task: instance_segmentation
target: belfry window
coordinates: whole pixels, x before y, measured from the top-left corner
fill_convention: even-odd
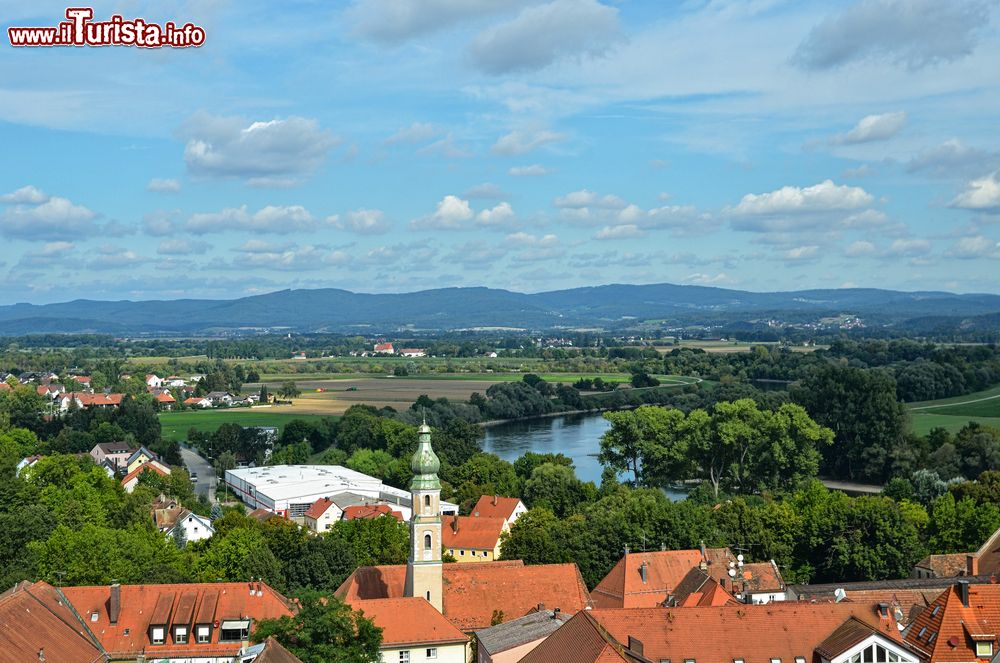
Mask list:
[[[430,533],[426,533],[424,536],[424,550],[429,552],[432,548],[432,537]]]

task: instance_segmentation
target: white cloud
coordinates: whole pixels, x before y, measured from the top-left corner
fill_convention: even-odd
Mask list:
[[[31,185],[27,185],[7,194],[0,195],[0,202],[15,204],[40,204],[46,202],[49,198],[49,196],[37,188]]]
[[[395,133],[384,140],[384,144],[391,145],[401,143],[417,143],[429,141],[437,136],[441,133],[439,129],[430,123],[415,122],[408,127],[401,128]]]
[[[356,35],[379,42],[390,44],[406,41],[415,37],[441,30],[463,21],[479,18],[506,11],[523,4],[524,0],[356,0],[346,12],[346,16]]]
[[[874,200],[873,196],[861,188],[835,184],[829,179],[809,187],[786,186],[768,193],[745,195],[737,206],[730,211],[738,215],[763,215],[792,214],[855,209],[871,204]]]
[[[947,256],[962,259],[989,258],[996,259],[1000,259],[1000,243],[992,239],[982,236],[975,236],[971,237],[964,237],[958,240],[946,253]]]
[[[908,172],[926,172],[933,176],[945,178],[972,177],[1000,167],[1000,151],[989,151],[968,146],[957,139],[950,139],[938,146],[921,151],[908,161],[906,167]]]
[[[524,71],[541,69],[564,57],[588,55],[597,56],[604,54],[620,37],[618,10],[593,0],[556,0],[543,5],[524,9],[516,18],[480,33],[468,47],[474,64],[485,73],[496,75],[517,71]]]
[[[207,252],[211,247],[207,242],[193,240],[183,239],[171,239],[161,241],[157,249],[157,253],[161,255],[182,255],[203,254]]]
[[[50,197],[38,205],[18,204],[8,208],[0,216],[0,235],[25,239],[45,239],[76,238],[94,233],[95,227],[93,221],[97,215],[86,207],[72,203],[69,199],[59,197]],[[26,199],[25,195],[21,194],[22,199]]]
[[[849,215],[842,221],[840,225],[846,228],[859,229],[864,229],[883,226],[888,223],[888,216],[879,210],[867,209],[860,212]]]
[[[143,226],[144,230],[148,235],[155,236],[164,236],[172,234],[176,229],[176,223],[179,213],[176,211],[170,211],[158,210],[144,215],[143,220]]]
[[[448,230],[467,229],[472,226],[466,223],[474,218],[474,213],[468,201],[453,195],[447,195],[437,204],[437,208],[433,215],[414,220],[410,224],[412,228],[417,230],[434,229]]]
[[[547,168],[539,164],[531,164],[533,165],[511,167],[508,172],[509,176],[520,177],[538,177],[548,175],[551,171]]]
[[[558,244],[558,237],[553,234],[547,234],[543,236],[535,235],[521,231],[522,232],[511,233],[506,236],[506,241],[510,244],[517,246],[548,247],[554,246]]]
[[[47,242],[41,249],[24,253],[18,263],[18,267],[44,267],[57,264],[66,259],[75,247],[74,243],[66,241]]]
[[[192,214],[184,224],[184,228],[188,231],[197,234],[215,233],[233,231],[253,231],[266,233],[285,234],[312,230],[317,226],[311,214],[303,206],[267,206],[251,215],[245,205],[238,208],[227,208],[217,212]]]
[[[990,2],[979,0],[941,2],[937,0],[861,0],[837,14],[832,15],[816,26],[799,46],[794,58],[799,65],[811,69],[830,69],[853,61],[882,59],[905,65],[912,70],[938,63],[954,61],[973,53],[977,40],[977,33],[989,23]]]
[[[895,135],[905,126],[907,119],[906,112],[901,111],[882,114],[865,116],[848,132],[835,136],[831,142],[838,144],[853,144],[870,142],[888,139]]]
[[[930,241],[923,239],[898,239],[893,241],[888,250],[886,255],[893,256],[898,256],[913,257],[922,256],[930,253],[932,247]]]
[[[530,131],[524,130],[515,130],[500,137],[492,147],[492,153],[500,155],[513,156],[526,154],[545,145],[562,141],[567,137],[563,134],[547,130]]]
[[[358,234],[369,235],[383,234],[391,231],[391,226],[382,211],[377,209],[357,209],[349,212],[342,217],[334,216],[328,218],[328,222],[340,229]]]
[[[812,259],[817,255],[819,248],[817,245],[807,245],[805,246],[799,246],[788,250],[783,253],[784,259],[791,261],[800,261]]]
[[[456,142],[452,134],[449,133],[443,138],[425,146],[417,150],[417,154],[426,156],[429,155],[438,155],[446,158],[455,159],[467,158],[473,156],[473,153]]]
[[[868,241],[863,240],[859,240],[851,243],[847,248],[845,252],[847,256],[855,257],[874,254],[876,252],[876,248],[874,244]]]
[[[134,266],[144,263],[145,259],[134,251],[120,247],[109,245],[104,245],[99,248],[96,256],[87,262],[87,266],[96,270],[104,270],[119,269]]]
[[[286,251],[295,246],[294,244],[289,242],[281,243],[277,243],[270,241],[251,239],[246,241],[239,247],[234,250],[244,253],[278,253]]]
[[[950,204],[954,207],[976,210],[993,210],[1000,209],[1000,182],[997,178],[998,173],[994,172],[986,176],[970,181],[963,192],[956,196]]]
[[[149,182],[146,187],[148,191],[162,193],[178,193],[181,189],[181,183],[175,179],[152,178]]]
[[[249,185],[266,186],[287,186],[297,184],[302,178],[315,172],[325,160],[327,155],[340,141],[330,133],[320,128],[317,120],[295,117],[253,123],[238,117],[219,117],[199,112],[189,120],[180,133],[187,139],[184,156],[188,169],[198,176],[245,179]]]
[[[713,275],[702,273],[694,273],[684,278],[682,282],[697,285],[710,285],[731,284],[735,281],[725,273],[720,273]]]
[[[625,208],[628,204],[625,200],[615,195],[608,194],[602,196],[594,192],[587,189],[583,189],[569,193],[564,196],[557,197],[554,201],[554,205],[560,208],[577,209],[593,207],[603,209],[620,209]]]
[[[635,224],[624,224],[615,226],[606,226],[600,229],[593,237],[594,239],[603,240],[627,239],[645,236],[645,232]]]
[[[477,221],[480,225],[487,226],[501,226],[511,221],[515,216],[514,211],[509,203],[502,202],[490,209],[481,210],[477,216]]]

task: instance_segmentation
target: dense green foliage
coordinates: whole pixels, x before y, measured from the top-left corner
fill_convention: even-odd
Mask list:
[[[308,592],[298,595],[299,609],[294,616],[262,621],[257,624],[253,636],[255,641],[260,642],[270,637],[274,638],[305,663],[373,663],[380,660],[379,647],[382,641],[381,630],[359,612],[352,611],[346,604],[330,595],[324,595],[314,592]]]

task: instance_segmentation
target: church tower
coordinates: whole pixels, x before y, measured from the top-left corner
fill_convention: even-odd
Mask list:
[[[440,505],[440,482],[437,475],[441,463],[431,447],[430,430],[425,421],[418,431],[419,437],[418,447],[410,462],[414,476],[410,485],[412,513],[410,523],[410,546],[405,585],[405,597],[423,597],[440,612],[443,612],[442,552]]]

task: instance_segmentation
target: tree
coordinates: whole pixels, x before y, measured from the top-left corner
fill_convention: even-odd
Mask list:
[[[380,660],[379,648],[382,641],[381,629],[359,611],[355,611],[334,596],[315,592],[303,592],[298,597],[299,607],[295,615],[269,620],[260,620],[256,625],[253,635],[254,642],[260,642],[272,636],[305,663],[374,663]]]
[[[596,498],[597,490],[593,483],[585,483],[576,477],[572,469],[564,465],[544,464],[535,469],[524,485],[523,496],[527,505],[531,507],[543,506],[551,510],[559,517],[564,517],[572,513],[583,504]]]
[[[973,499],[965,498],[957,501],[952,493],[945,493],[933,502],[928,530],[929,534],[928,544],[933,553],[956,553],[977,550],[1000,526],[1000,508],[995,504],[990,503],[977,505]]]
[[[262,578],[270,585],[280,587],[285,583],[280,563],[268,546],[264,536],[259,530],[245,527],[239,527],[220,537],[218,533],[210,539],[210,543],[207,549],[198,560],[197,575],[200,582],[215,582],[221,579],[225,581],[249,581],[255,578]]]
[[[284,381],[279,389],[278,394],[284,398],[294,398],[300,396],[301,392],[294,381]]]

